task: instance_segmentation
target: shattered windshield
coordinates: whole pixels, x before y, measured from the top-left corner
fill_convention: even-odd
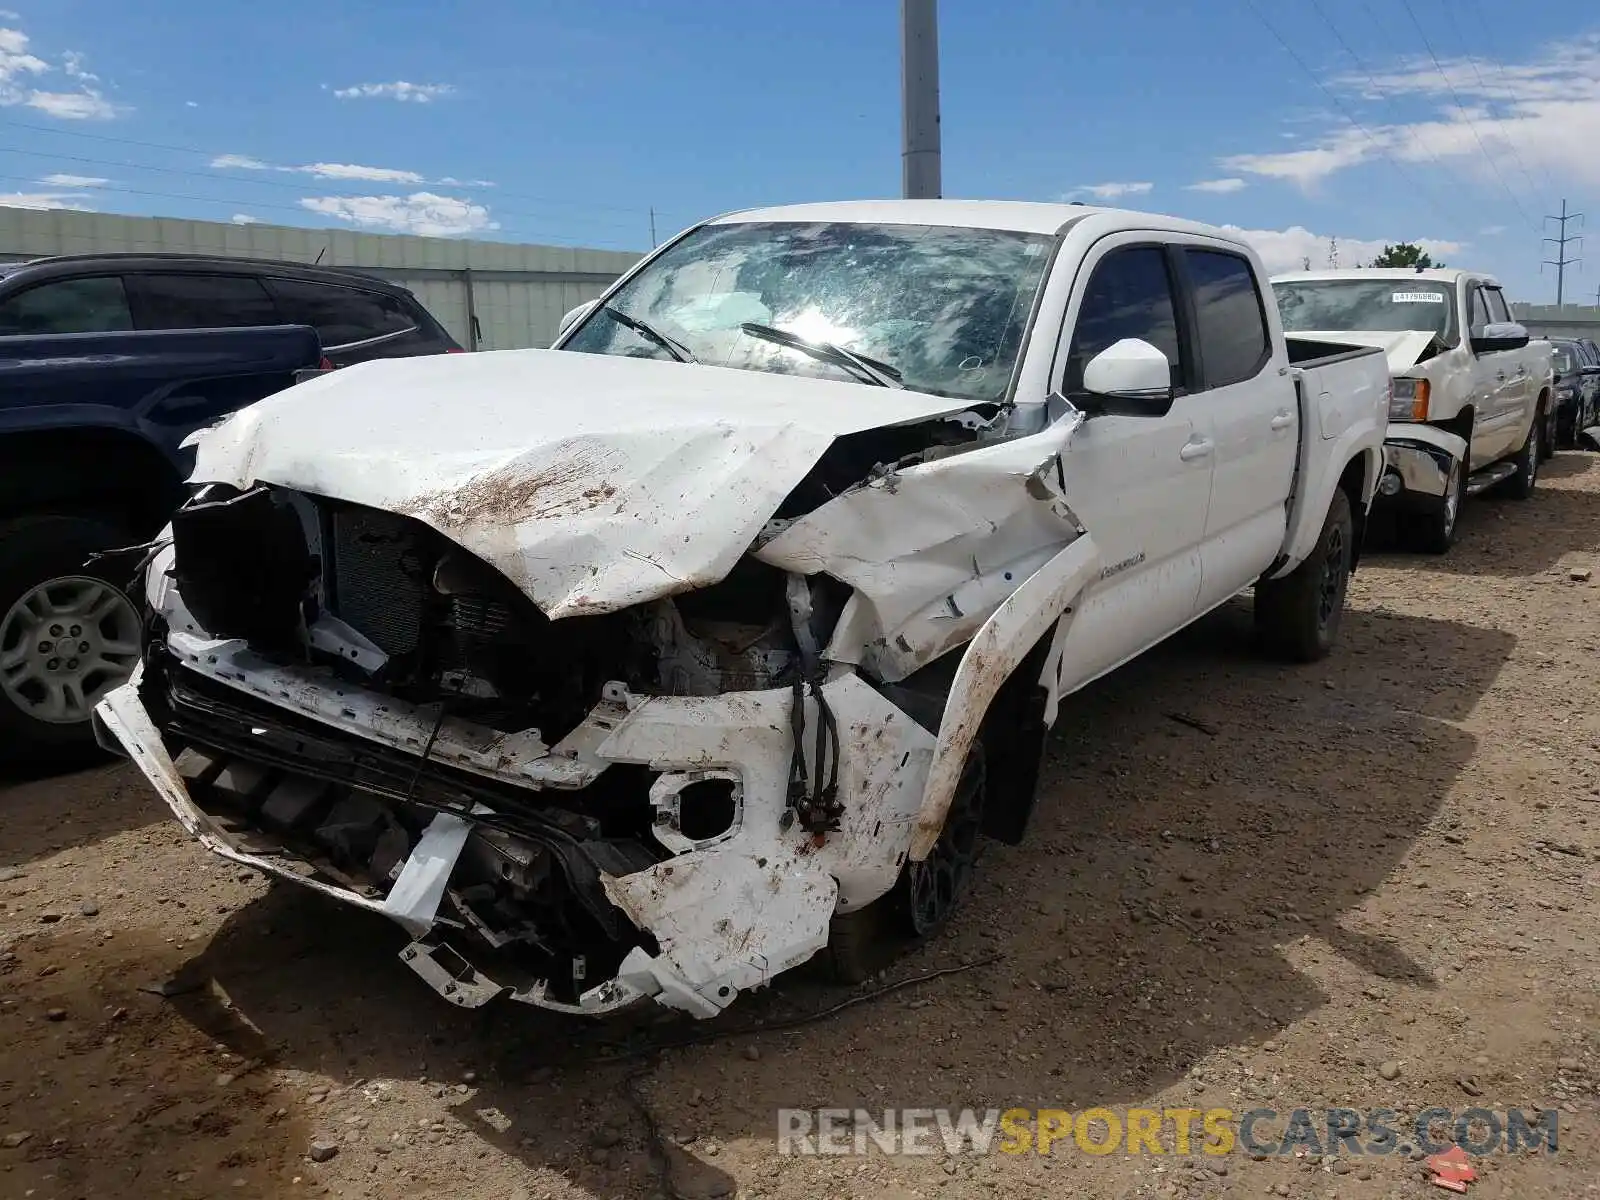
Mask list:
[[[986,229],[849,223],[751,223],[704,226],[674,245],[609,298],[607,305],[683,345],[699,363],[844,380],[862,378],[847,363],[752,334],[744,325],[766,326],[815,345],[834,347],[886,368],[907,389],[978,402],[1004,400],[1031,309],[1050,256],[1052,236]],[[563,350],[669,359],[668,350],[630,324],[592,312],[562,346]]]
[[[1274,287],[1284,328],[1288,332],[1321,331],[1410,331],[1435,333],[1447,346],[1455,343],[1455,312],[1451,285],[1425,280],[1389,279],[1381,280],[1323,280],[1274,283]]]

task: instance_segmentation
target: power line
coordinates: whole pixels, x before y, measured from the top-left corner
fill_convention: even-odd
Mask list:
[[[1452,217],[1441,208],[1431,192],[1422,186],[1369,130],[1353,115],[1349,109],[1320,79],[1309,65],[1268,19],[1253,0],[1242,1],[1328,100],[1355,129],[1365,136],[1382,157],[1388,160],[1402,178],[1428,200],[1445,220],[1454,221]]]
[[[1453,84],[1444,70],[1409,0],[1401,0],[1402,4],[1421,38],[1431,60],[1450,93],[1462,118],[1468,126],[1485,160],[1503,189],[1525,221],[1531,227],[1537,228],[1521,202],[1509,186],[1494,159],[1490,156],[1474,122],[1470,118]]]
[[[1340,32],[1317,0],[1307,0],[1340,45],[1366,77],[1373,90],[1383,102],[1398,124],[1405,124],[1396,107],[1378,83],[1374,74]],[[1419,140],[1418,146],[1431,163],[1440,170],[1444,169],[1442,164],[1427,146]],[[1368,8],[1369,16],[1372,11]]]
[[[195,147],[145,141],[73,129],[49,127],[5,118],[0,120],[0,126],[108,143],[198,156],[211,159],[223,156],[222,152]],[[544,204],[621,212],[641,216],[648,212],[645,206],[630,206],[575,200],[567,200],[502,190],[496,187],[495,195]],[[657,214],[683,217],[681,213],[664,214],[658,209]],[[219,176],[231,180],[241,177]],[[265,183],[270,181],[260,180],[248,182]],[[471,186],[467,185],[441,185],[446,186]]]
[[[141,171],[203,179],[213,179],[227,183],[292,191],[303,196],[310,184],[232,176],[209,171],[193,170],[24,149],[10,146],[0,146],[0,152],[111,169]],[[372,194],[370,186],[364,191],[338,191],[341,185],[350,186],[351,180],[328,180],[314,176],[317,181],[317,190],[342,196],[358,197]],[[636,223],[613,221],[585,216],[560,217],[560,219],[600,227],[619,229],[636,229]],[[83,189],[101,189],[112,181],[88,182],[73,184],[51,184],[44,180],[34,180],[39,186],[60,187],[70,190]],[[504,209],[496,205],[494,210],[497,215],[531,217],[535,219],[545,219],[546,214],[534,214],[524,210]],[[264,202],[240,200],[240,204],[264,206]],[[377,180],[367,182],[393,186],[393,181]]]
[[[1489,62],[1502,87],[1510,95],[1513,106],[1521,103],[1520,97],[1508,80],[1503,65],[1493,58],[1489,58]],[[1486,43],[1491,46],[1497,43],[1485,13],[1481,0],[1477,1],[1471,7],[1483,32]],[[1540,160],[1538,164],[1547,186],[1551,192],[1556,191],[1556,183],[1547,166]]]
[[[1463,53],[1471,67],[1485,101],[1489,101],[1489,89],[1479,68],[1476,55],[1471,52],[1464,32],[1458,23],[1456,31],[1461,42]],[[1539,186],[1533,178],[1517,147],[1515,140],[1511,138],[1504,138],[1505,145],[1511,152],[1536,201],[1540,195]],[[1455,4],[1450,0],[1446,0],[1446,7],[1452,10],[1452,20],[1459,20],[1454,12]]]
[[[1542,240],[1546,243],[1555,243],[1558,247],[1556,260],[1543,260],[1540,266],[1547,265],[1555,266],[1557,271],[1557,290],[1556,303],[1559,308],[1564,301],[1564,282],[1565,268],[1570,265],[1581,262],[1581,253],[1571,259],[1566,256],[1566,247],[1569,242],[1582,243],[1582,235],[1569,236],[1566,232],[1567,222],[1572,221],[1583,222],[1583,213],[1567,214],[1567,201],[1563,199],[1561,216],[1549,215],[1545,218],[1546,223],[1557,220],[1561,234],[1557,237],[1546,237]]]
[[[318,210],[297,206],[229,197],[217,197],[130,188],[111,184],[100,184],[84,190],[103,191],[134,196],[186,201],[235,208],[268,209],[295,213],[303,218],[310,214],[316,214]],[[533,238],[545,244],[565,245],[577,248],[603,248],[565,238],[556,238],[525,230],[521,235]],[[29,176],[0,174],[0,181],[37,185],[37,181]]]

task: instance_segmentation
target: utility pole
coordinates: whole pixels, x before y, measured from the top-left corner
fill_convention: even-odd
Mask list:
[[[903,194],[907,199],[936,198],[942,195],[937,28],[937,0],[901,0],[902,72]]]
[[[1556,260],[1543,260],[1540,266],[1547,265],[1555,266],[1557,270],[1557,284],[1556,303],[1558,308],[1563,304],[1564,294],[1564,275],[1566,266],[1581,262],[1581,253],[1571,258],[1567,257],[1566,250],[1568,243],[1581,243],[1582,235],[1568,235],[1566,231],[1568,221],[1583,222],[1584,214],[1579,213],[1567,214],[1567,201],[1563,198],[1561,215],[1557,216],[1549,215],[1545,217],[1546,222],[1555,221],[1559,223],[1560,235],[1556,237],[1546,237],[1542,240],[1546,243],[1555,243],[1558,247]]]
[[[651,245],[654,250],[658,244],[656,225],[656,215],[653,205],[649,211]]]

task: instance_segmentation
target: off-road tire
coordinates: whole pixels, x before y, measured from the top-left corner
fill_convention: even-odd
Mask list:
[[[828,945],[821,956],[828,976],[836,983],[857,984],[879,972],[902,952],[940,932],[968,890],[977,857],[987,782],[982,742],[975,741],[963,768],[944,828],[932,851],[922,863],[905,862],[892,889],[877,900],[854,911],[836,914],[831,921]],[[930,905],[930,886],[937,894]]]
[[[1273,656],[1296,662],[1312,662],[1327,656],[1336,642],[1344,608],[1354,547],[1354,526],[1348,495],[1341,488],[1335,489],[1319,538],[1309,556],[1285,578],[1259,582],[1255,589],[1254,612],[1257,635],[1264,650]]]
[[[0,662],[6,657],[6,617],[20,600],[50,579],[74,577],[103,581],[125,597],[127,561],[88,563],[89,555],[127,545],[136,539],[109,520],[85,515],[52,514],[27,516],[0,522]],[[63,724],[43,720],[17,704],[10,692],[0,686],[0,762],[63,768],[97,761],[104,756],[96,744],[89,719]],[[9,647],[14,655],[18,646]]]

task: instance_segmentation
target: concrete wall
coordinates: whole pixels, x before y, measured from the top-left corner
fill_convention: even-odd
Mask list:
[[[1518,303],[1512,305],[1513,315],[1536,336],[1571,338],[1582,337],[1600,342],[1600,306],[1586,305],[1533,305]]]
[[[465,347],[504,349],[547,346],[553,340],[560,316],[573,306],[593,298],[641,256],[628,252],[296,228],[261,224],[239,225],[175,219],[0,208],[0,260],[67,254],[168,251],[276,259],[336,266],[359,268],[408,287]]]

